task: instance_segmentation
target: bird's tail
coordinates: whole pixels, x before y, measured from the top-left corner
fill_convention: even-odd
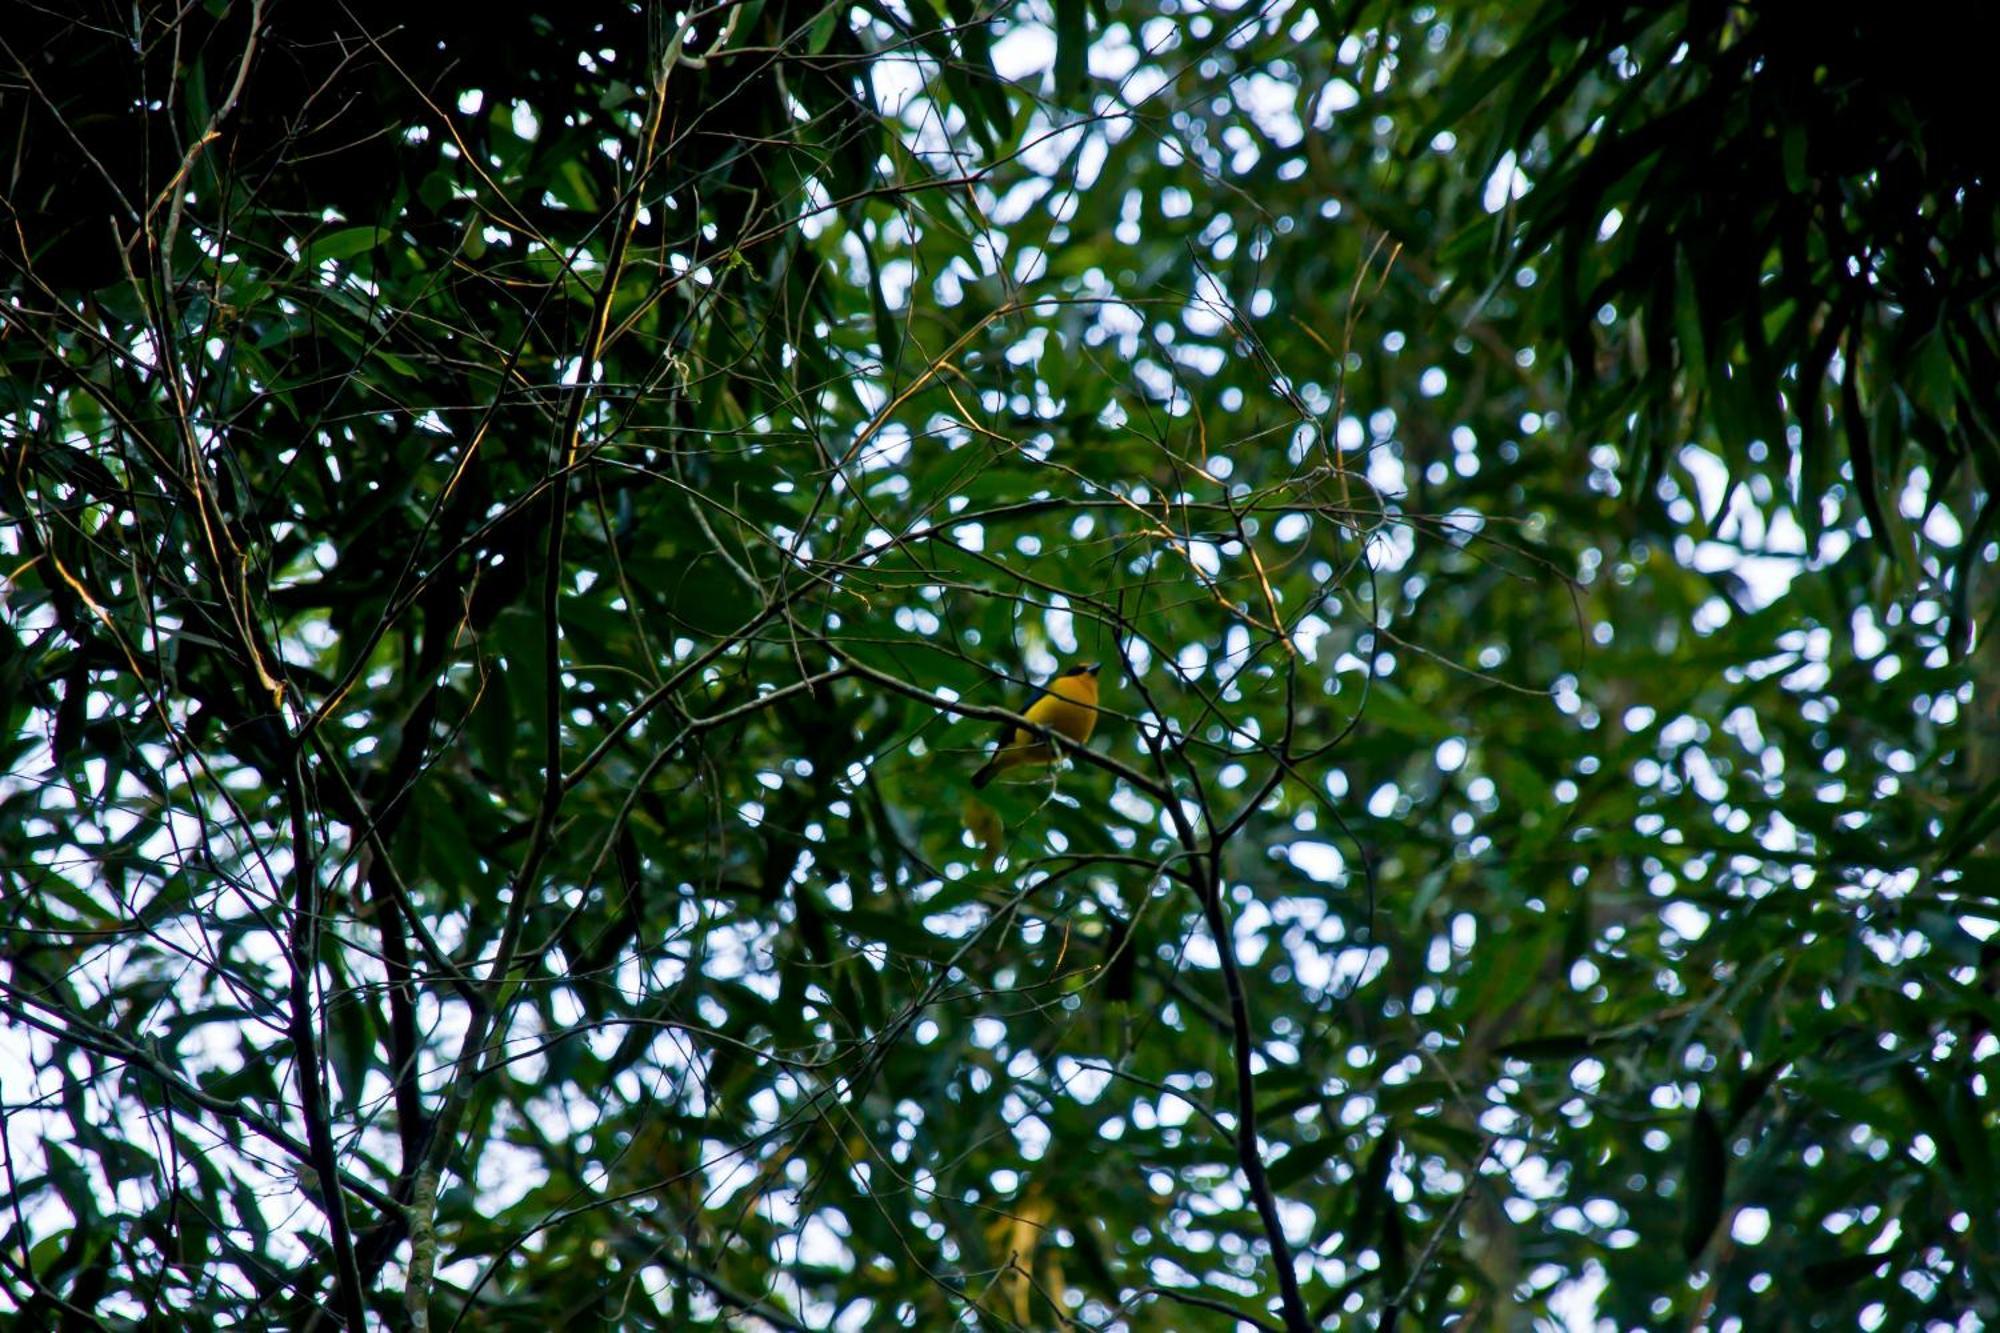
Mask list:
[[[982,789],[990,783],[999,770],[997,761],[990,761],[972,776],[971,785],[976,789]]]
[[[975,795],[967,795],[962,804],[962,815],[965,826],[973,841],[981,850],[980,866],[987,871],[993,871],[1005,839],[1005,826],[998,813]]]

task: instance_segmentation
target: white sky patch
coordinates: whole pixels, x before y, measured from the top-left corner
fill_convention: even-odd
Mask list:
[[[1908,475],[1898,501],[1898,509],[1905,519],[1915,520],[1923,516],[1926,505],[1930,479],[1928,469],[1915,466]]]
[[[1038,176],[1026,179],[1014,185],[996,201],[987,207],[987,214],[996,225],[1007,226],[1018,222],[1053,188],[1053,182],[1047,177]]]
[[[831,223],[829,212],[830,198],[824,186],[817,177],[808,177],[799,193],[802,198],[800,231],[808,239],[816,239]]]
[[[1805,534],[1789,509],[1760,506],[1746,486],[1729,493],[1728,510],[1716,527],[1716,540],[1697,543],[1682,538],[1675,556],[1699,572],[1735,571],[1746,583],[1752,611],[1769,605],[1788,590],[1793,580],[1808,567]],[[1705,514],[1721,504],[1711,496],[1723,485],[1705,463],[1691,462],[1698,457],[1713,459],[1704,450],[1684,449],[1682,459],[1695,479]]]
[[[1354,108],[1360,100],[1358,90],[1344,78],[1334,78],[1327,83],[1321,93],[1313,127],[1323,130],[1330,127],[1336,114]]]
[[[1366,554],[1371,567],[1379,573],[1393,573],[1402,570],[1415,554],[1414,533],[1409,524],[1391,524],[1384,535],[1379,531],[1368,539]]]
[[[1075,621],[1073,613],[1068,608],[1067,599],[1058,596],[1052,599],[1053,605],[1043,615],[1044,626],[1057,650],[1065,657],[1073,655],[1078,651],[1078,641],[1075,631]]]
[[[889,260],[880,267],[880,283],[884,299],[891,310],[902,310],[907,306],[910,291],[914,284],[915,276],[914,265],[907,259],[898,258]]]
[[[1169,85],[1171,80],[1167,71],[1156,65],[1141,65],[1126,78],[1120,90],[1121,99],[1129,106],[1136,109],[1150,101]]]
[[[1011,365],[1019,367],[1028,365],[1040,359],[1042,355],[1048,331],[1047,327],[1038,325],[1030,329],[1019,339],[1007,348],[1004,353],[1005,360]]]
[[[1530,188],[1529,178],[1519,169],[1515,153],[1511,151],[1503,154],[1484,187],[1482,198],[1483,206],[1488,213],[1498,213],[1510,202],[1524,196]]]
[[[1057,45],[1053,30],[1041,24],[1025,24],[1013,28],[991,46],[991,56],[995,70],[1003,80],[1017,81],[1040,75],[1051,69],[1055,60]]]
[[[1728,790],[1705,751],[1697,747],[1691,747],[1683,754],[1683,763],[1689,778],[1701,798],[1711,804],[1719,803],[1727,798]]]
[[[1372,948],[1352,948],[1341,950],[1336,959],[1330,986],[1358,990],[1372,982],[1386,964],[1389,952],[1384,948]]]
[[[1089,134],[1076,160],[1076,188],[1088,190],[1095,184],[1108,158],[1109,146],[1103,134]],[[1074,197],[1066,194],[1058,202],[1064,206],[1059,212],[1058,220],[1066,221],[1075,211]]]
[[[885,57],[873,61],[868,68],[876,104],[884,114],[899,115],[923,92],[931,73],[925,62],[915,59],[900,59]]]
[[[1308,615],[1299,622],[1294,634],[1294,643],[1308,661],[1317,662],[1318,641],[1331,631],[1331,626],[1318,615]]]
[[[1088,132],[1081,126],[1075,124],[1057,131],[1047,115],[1038,111],[1031,117],[1024,133],[1024,144],[1020,156],[1022,162],[1032,170],[1044,176],[1055,176]]]
[[[1958,547],[1963,539],[1963,531],[1956,518],[1941,505],[1932,511],[1922,530],[1926,539],[1937,545],[1950,549]]]
[[[900,466],[907,458],[912,445],[908,429],[896,423],[889,423],[861,451],[856,461],[862,471],[871,471]]]
[[[1457,507],[1448,512],[1441,521],[1444,534],[1457,544],[1462,546],[1484,529],[1486,518],[1477,511],[1463,507]]]
[[[1228,290],[1211,274],[1204,272],[1197,281],[1195,288],[1196,303],[1189,306],[1182,312],[1182,322],[1191,332],[1201,336],[1212,336],[1224,328],[1228,312],[1235,308],[1235,303]]]
[[[1381,446],[1369,451],[1367,470],[1368,481],[1375,489],[1386,495],[1401,497],[1407,489],[1407,471],[1398,450],[1388,446]],[[1344,433],[1345,425],[1344,421],[1341,427]]]
[[[1336,846],[1314,840],[1290,843],[1288,854],[1289,862],[1309,878],[1321,883],[1336,884],[1343,882],[1346,874],[1344,858]]]
[[[1722,460],[1706,449],[1689,444],[1680,451],[1679,459],[1696,486],[1699,510],[1705,522],[1713,522],[1718,514],[1727,489],[1728,479],[1727,469]]]
[[[926,97],[914,97],[900,111],[901,122],[905,126],[904,141],[913,154],[956,160],[961,148],[954,136],[963,124],[963,111],[955,105],[940,113],[936,104]]]
[[[1089,72],[1093,78],[1114,82],[1127,76],[1138,64],[1141,54],[1134,42],[1129,28],[1124,23],[1111,23],[1091,44],[1087,59]]]
[[[1737,1243],[1747,1246],[1759,1246],[1768,1235],[1770,1228],[1770,1214],[1766,1209],[1759,1207],[1745,1207],[1738,1210],[1731,1227],[1731,1236]]]
[[[1056,1071],[1067,1092],[1082,1104],[1094,1103],[1111,1081],[1112,1076],[1101,1067],[1085,1065],[1068,1056],[1057,1056]]]
[[[1682,901],[1667,903],[1661,912],[1661,917],[1668,927],[1687,940],[1699,940],[1706,932],[1711,922],[1707,912],[1691,903]]]
[[[1237,104],[1278,148],[1290,148],[1303,140],[1303,126],[1295,110],[1299,91],[1295,84],[1259,72],[1237,82],[1234,88],[1234,97]]]
[[[1607,1284],[1603,1270],[1594,1263],[1588,1264],[1582,1277],[1563,1282],[1551,1294],[1548,1302],[1550,1310],[1560,1321],[1565,1333],[1596,1333],[1598,1301]]]
[[[1871,659],[1883,651],[1887,645],[1886,637],[1879,628],[1873,607],[1863,606],[1856,609],[1851,619],[1852,648],[1856,656],[1864,660]]]
[[[864,378],[857,378],[852,383],[853,390],[864,411],[872,418],[887,402],[887,392],[878,382]]]

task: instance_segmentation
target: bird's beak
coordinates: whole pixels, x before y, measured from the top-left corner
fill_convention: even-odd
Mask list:
[[[1101,664],[1092,663],[1084,668],[1086,674],[1094,677],[1098,675],[1100,670]]]

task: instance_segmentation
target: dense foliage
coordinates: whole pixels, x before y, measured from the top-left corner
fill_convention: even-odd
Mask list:
[[[1995,1095],[2000,688],[1980,639],[1993,585],[2000,370],[1991,153],[1900,21],[1705,4],[1213,7],[1166,0],[565,5],[8,4],[0,38],[10,169],[0,250],[0,1117],[0,1310],[24,1327],[132,1327],[176,1311],[194,1327],[1068,1328],[1709,1327],[1979,1327],[2000,1314]],[[1105,662],[1097,738],[1067,764],[970,789],[989,735],[1065,663]]]

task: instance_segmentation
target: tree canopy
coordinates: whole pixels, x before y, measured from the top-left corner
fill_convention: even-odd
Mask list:
[[[1958,103],[1974,57],[1898,15],[1785,5],[1212,5],[1180,0],[752,0],[706,6],[89,2],[5,7],[0,265],[0,1315],[26,1327],[1033,1329],[1978,1328],[2000,1315],[2000,1037],[2000,685],[1989,651],[2000,455],[2000,255],[1991,134]],[[1095,738],[974,792],[987,745],[1064,666],[1102,663]]]

